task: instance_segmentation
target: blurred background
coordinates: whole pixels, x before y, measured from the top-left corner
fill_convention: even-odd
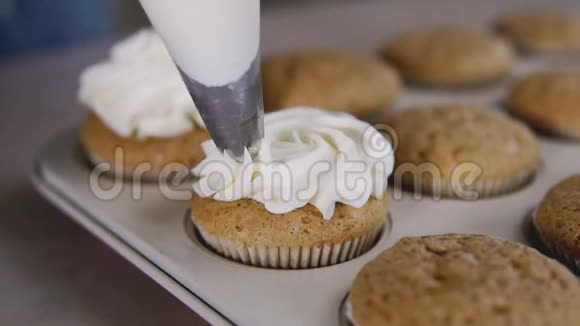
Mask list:
[[[0,0],[0,60],[5,60],[16,57],[29,54],[34,51],[41,51],[68,46],[102,37],[108,34],[130,32],[148,23],[141,9],[138,1],[134,0]]]
[[[122,35],[132,32],[143,26],[149,25],[147,19],[141,8],[138,0],[0,0],[0,61],[57,48],[61,48],[106,37],[111,34]],[[290,2],[279,0],[262,1],[262,7],[277,6],[290,6]],[[318,0],[316,2],[338,2],[341,0]],[[303,0],[301,1],[292,1],[292,6],[298,2],[313,2]]]

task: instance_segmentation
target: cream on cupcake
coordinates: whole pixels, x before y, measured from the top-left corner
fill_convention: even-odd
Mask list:
[[[123,150],[123,175],[130,177],[134,169],[142,163],[151,163],[151,170],[145,175],[155,178],[167,164],[176,163],[191,167],[203,159],[200,143],[209,137],[195,106],[168,52],[160,38],[152,30],[143,30],[116,44],[112,49],[109,58],[105,61],[89,67],[82,73],[80,79],[79,100],[93,111],[83,125],[81,132],[82,143],[89,157],[94,163],[114,161],[117,147]]]
[[[208,245],[224,256],[251,265],[276,268],[310,268],[339,263],[358,256],[370,248],[377,238],[388,211],[388,204],[385,192],[394,161],[391,146],[379,132],[367,123],[359,120],[348,114],[332,113],[310,108],[292,108],[265,115],[265,136],[259,154],[253,160],[248,153],[240,163],[218,150],[210,140],[202,145],[208,157],[192,171],[200,179],[193,184],[195,193],[192,203],[192,218],[202,237]]]

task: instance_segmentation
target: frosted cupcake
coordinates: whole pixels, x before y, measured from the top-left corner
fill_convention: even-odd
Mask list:
[[[348,114],[327,112],[310,108],[292,108],[265,115],[265,136],[259,154],[253,159],[247,153],[241,163],[218,151],[211,140],[203,144],[207,158],[192,171],[199,179],[194,184],[194,194],[192,202],[192,219],[204,242],[220,255],[245,264],[273,268],[314,268],[343,262],[358,256],[373,246],[383,227],[388,211],[388,201],[385,193],[388,177],[392,170],[394,161],[391,146],[376,129]]]
[[[140,171],[145,179],[155,179],[162,173],[169,173],[180,168],[188,169],[201,161],[204,157],[200,144],[210,138],[189,94],[161,39],[152,30],[143,30],[113,46],[109,58],[105,61],[89,67],[81,74],[80,81],[79,100],[91,110],[81,129],[81,141],[84,149],[92,163],[97,164],[104,162],[112,165],[114,173],[132,179],[135,172]]]

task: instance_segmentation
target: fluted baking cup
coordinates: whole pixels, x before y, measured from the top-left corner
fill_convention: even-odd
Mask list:
[[[311,246],[289,247],[282,246],[276,247],[256,246],[239,243],[220,237],[212,235],[193,223],[188,215],[185,227],[190,229],[189,234],[195,229],[202,243],[209,249],[223,257],[246,265],[277,269],[303,269],[323,267],[337,264],[351,260],[365,253],[373,247],[384,232],[389,232],[391,227],[390,215],[387,217],[384,223],[363,235],[340,243],[324,243]]]

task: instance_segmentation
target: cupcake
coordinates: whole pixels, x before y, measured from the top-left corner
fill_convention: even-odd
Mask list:
[[[106,163],[110,172],[131,179],[140,175],[146,180],[157,179],[159,175],[185,169],[186,171],[205,158],[200,143],[210,138],[191,98],[161,39],[153,31],[143,30],[113,46],[108,61],[91,66],[84,70],[80,78],[79,100],[91,111],[81,127],[81,140],[82,146],[88,157],[95,165]]]
[[[509,14],[501,18],[497,25],[497,30],[508,38],[521,49],[531,51],[559,51],[580,50],[580,13],[549,10],[535,10],[533,11],[521,12]]]
[[[192,220],[203,242],[212,250],[229,259],[249,265],[281,269],[312,268],[341,263],[361,255],[374,245],[384,226],[389,207],[385,192],[388,178],[393,166],[393,154],[389,143],[376,129],[348,114],[327,112],[311,108],[297,107],[266,114],[264,124],[265,134],[259,154],[253,159],[247,152],[242,162],[235,160],[217,149],[211,141],[206,142],[203,147],[208,157],[192,171],[198,179],[194,184],[194,195],[192,201]]]
[[[385,325],[443,326],[458,325],[487,326],[540,325],[575,325],[580,318],[580,284],[575,276],[560,264],[521,244],[497,239],[482,235],[449,234],[432,236],[404,238],[363,267],[354,280],[349,300],[350,320],[353,325],[362,326]]]
[[[580,244],[578,240],[578,234],[580,234],[580,175],[576,175],[565,179],[553,187],[547,194],[541,202],[536,212],[535,221],[535,226],[539,234],[542,241],[554,256],[567,263],[576,271],[580,273]]]
[[[511,47],[503,40],[487,33],[463,27],[451,26],[438,26],[415,30],[404,33],[383,46],[381,54],[384,59],[397,67],[405,79],[414,82],[436,86],[458,86],[478,84],[482,84],[498,80],[508,75],[512,69],[513,57]]]
[[[359,117],[365,117],[391,106],[400,93],[400,85],[398,75],[393,69],[377,60],[364,56],[350,53],[328,50],[318,50],[276,55],[264,58],[262,65],[262,73],[264,104],[266,110],[270,111],[293,106],[303,106],[322,107],[328,110],[347,112]]]
[[[569,70],[571,71],[547,71],[534,73],[516,82],[510,92],[507,101],[508,108],[512,114],[524,120],[536,128],[548,133],[569,138],[580,140],[580,71]]]
[[[429,107],[417,108],[403,111],[390,117],[387,121],[397,135],[396,166],[394,177],[395,186],[429,194],[434,196],[453,197],[472,200],[478,198],[499,195],[519,188],[531,180],[540,164],[540,147],[532,132],[524,125],[502,113],[489,108],[459,105],[441,105]]]

